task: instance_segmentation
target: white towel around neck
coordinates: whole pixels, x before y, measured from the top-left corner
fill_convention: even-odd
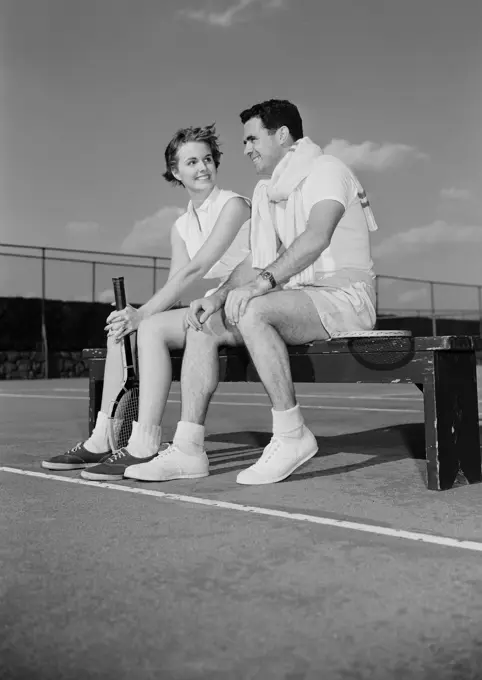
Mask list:
[[[251,222],[251,248],[254,268],[264,269],[277,258],[277,235],[275,227],[275,221],[279,229],[284,229],[283,240],[287,248],[306,228],[306,217],[304,211],[301,184],[311,172],[317,162],[323,155],[323,150],[308,138],[304,137],[291,146],[288,152],[278,164],[273,172],[271,179],[260,180],[254,189]],[[305,284],[313,283],[315,276],[314,262],[290,279],[290,283]],[[363,207],[368,229],[372,231],[378,229],[370,205]],[[276,221],[276,203],[286,202],[283,220]],[[364,194],[364,189],[353,174],[360,199]]]

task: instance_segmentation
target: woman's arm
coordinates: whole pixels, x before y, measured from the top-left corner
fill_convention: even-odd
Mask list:
[[[193,283],[203,277],[228,249],[237,235],[241,227],[250,218],[250,210],[245,200],[239,197],[232,197],[223,208],[209,237],[192,260],[185,261],[181,246],[177,239],[181,242],[187,255],[186,246],[177,232],[177,228],[174,226],[171,238],[173,254],[169,277],[164,286],[145,304],[139,310],[142,318],[164,311],[178,301],[186,289]]]
[[[181,237],[175,223],[171,228],[170,238],[171,244],[171,256],[169,273],[168,277],[168,281],[180,270],[187,266],[191,261],[184,241]]]

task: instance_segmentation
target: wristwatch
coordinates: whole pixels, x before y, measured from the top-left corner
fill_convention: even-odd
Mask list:
[[[271,289],[275,288],[277,285],[277,283],[274,277],[271,272],[267,271],[263,271],[260,275],[261,278],[270,283],[271,287]]]

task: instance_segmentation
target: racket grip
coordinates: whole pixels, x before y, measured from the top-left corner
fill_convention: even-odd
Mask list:
[[[127,303],[126,301],[126,297],[124,281],[124,277],[118,277],[112,279],[113,285],[116,308],[117,310],[121,310],[125,308]]]

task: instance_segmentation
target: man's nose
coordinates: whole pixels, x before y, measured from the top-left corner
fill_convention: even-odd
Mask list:
[[[244,155],[248,155],[250,154],[252,150],[252,146],[250,143],[246,143],[244,150]]]

